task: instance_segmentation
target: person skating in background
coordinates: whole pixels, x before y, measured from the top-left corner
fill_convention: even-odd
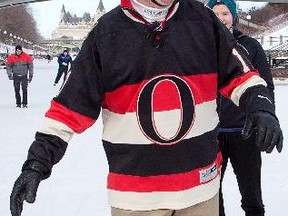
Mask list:
[[[282,149],[282,132],[275,114],[271,96],[266,87],[266,83],[241,52],[230,32],[221,23],[214,13],[202,3],[194,0],[122,0],[120,5],[100,18],[83,43],[81,50],[72,64],[69,77],[58,95],[52,100],[50,109],[46,112],[44,127],[38,131],[28,153],[28,157],[22,168],[22,172],[15,182],[10,198],[10,208],[13,216],[21,215],[24,200],[34,203],[39,183],[50,176],[53,166],[63,158],[70,140],[75,133],[81,133],[93,125],[101,113],[103,120],[103,130],[102,139],[109,166],[109,172],[107,180],[108,199],[112,216],[193,216],[198,215],[219,216],[219,204],[218,195],[220,179],[221,157],[217,140],[219,118],[216,110],[218,90],[224,95],[245,110],[247,117],[247,125],[243,133],[248,136],[255,126],[264,151],[272,151],[275,146],[280,153]]]
[[[22,103],[23,108],[27,108],[28,100],[28,83],[32,82],[33,74],[33,61],[32,57],[24,52],[23,51],[21,45],[17,45],[15,48],[15,54],[13,54],[9,55],[6,61],[6,69],[9,80],[13,80],[15,94],[16,102],[16,107],[20,108]],[[20,86],[22,89],[22,99],[21,101]]]
[[[63,80],[63,84],[65,82],[67,75],[70,64],[72,63],[72,59],[70,55],[68,54],[68,50],[65,49],[59,56],[57,61],[59,65],[57,74],[54,82],[54,86],[58,84],[59,81],[63,74],[64,74]]]
[[[46,58],[48,61],[48,63],[50,63],[52,59],[52,56],[49,54],[47,54]]]
[[[244,139],[241,134],[241,132],[244,126],[246,117],[244,112],[238,107],[226,98],[220,95],[219,98],[219,106],[220,126],[219,143],[223,158],[221,181],[222,182],[229,158],[237,179],[239,190],[241,194],[241,206],[244,211],[246,216],[264,216],[265,211],[262,199],[261,182],[261,149],[257,144],[256,129],[248,139]],[[237,15],[236,4],[234,0],[211,0],[206,3],[214,11],[217,16],[233,35],[254,67],[258,70],[261,77],[266,81],[268,90],[269,90],[273,104],[274,104],[274,86],[271,71],[264,51],[259,42],[255,39],[243,34],[243,33],[236,29],[237,19]],[[221,183],[220,192],[220,216],[225,216],[225,211],[222,189],[222,185]]]

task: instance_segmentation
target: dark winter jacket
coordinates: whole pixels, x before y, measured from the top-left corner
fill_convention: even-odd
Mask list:
[[[72,63],[72,59],[70,55],[68,53],[66,56],[62,53],[63,54],[60,54],[57,61],[58,61],[59,66],[58,71],[65,72],[67,72],[69,67],[69,62],[70,64]],[[63,65],[63,63],[66,63],[66,65]]]
[[[235,29],[234,28],[233,34],[237,41],[239,45],[244,51],[249,60],[252,64],[259,72],[260,76],[266,81],[268,89],[270,93],[274,104],[274,86],[271,71],[264,51],[260,43],[255,39],[250,37]],[[220,117],[221,131],[232,132],[241,130],[244,124],[246,116],[244,112],[237,106],[231,101],[221,95],[220,94],[219,115]]]
[[[6,65],[7,73],[8,77],[17,76],[27,76],[28,74],[28,79],[31,80],[32,80],[33,74],[33,58],[24,52],[22,52],[21,55],[17,56],[19,55],[13,54],[9,55],[6,61]]]
[[[158,26],[150,25],[132,9],[130,0],[122,0],[121,5],[100,18],[98,23],[90,33],[84,42],[80,52],[72,64],[70,76],[58,96],[54,98],[46,115],[45,127],[36,134],[36,139],[29,151],[28,160],[38,160],[45,164],[49,169],[63,157],[67,144],[74,133],[81,133],[90,127],[98,118],[102,110],[103,124],[103,134],[102,138],[109,166],[109,172],[107,181],[109,204],[114,207],[133,210],[174,209],[182,209],[210,199],[218,193],[221,158],[218,147],[217,139],[219,119],[216,110],[217,89],[249,113],[260,109],[274,113],[274,106],[266,99],[270,97],[263,80],[259,76],[237,46],[231,34],[220,22],[213,12],[198,1],[192,0],[175,1],[166,18]]]

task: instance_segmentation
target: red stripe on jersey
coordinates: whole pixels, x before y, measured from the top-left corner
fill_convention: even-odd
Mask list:
[[[73,111],[66,107],[60,104],[53,100],[52,100],[50,109],[46,112],[45,116],[52,119],[63,123],[73,130],[74,132],[79,133],[83,132],[83,131],[91,126],[96,120],[93,119]]]
[[[181,106],[180,102],[180,96],[178,91],[176,87],[172,82],[168,81],[162,81],[162,82],[158,84],[154,91],[153,98],[152,97],[153,103],[154,111],[159,111],[167,109],[169,110],[178,108]],[[179,98],[178,100],[172,100],[169,98]],[[169,91],[166,90],[169,89]]]
[[[124,7],[133,8],[131,2],[131,0],[121,0],[121,7]]]
[[[123,114],[127,112],[136,112],[137,108],[137,103],[138,97],[141,91],[145,85],[148,81],[146,80],[141,83],[121,86],[121,87],[105,94],[105,98],[103,104],[103,108],[107,109],[112,112],[116,113]],[[208,101],[214,100],[216,98],[217,90],[217,73],[212,73],[210,74],[195,75],[179,77],[186,82],[189,87],[192,91],[193,96],[195,105]],[[181,109],[180,97],[177,88],[177,86],[170,81],[162,81],[158,83],[154,90],[154,95],[151,101],[153,100],[153,111],[165,111],[177,109]]]
[[[108,189],[119,191],[150,192],[163,191],[161,192],[168,191],[180,191],[189,189],[204,183],[200,183],[200,172],[210,167],[214,164],[211,164],[203,168],[196,169],[192,171],[185,173],[174,174],[166,175],[153,176],[145,177],[128,175],[113,173],[109,173],[108,178],[108,186],[107,184]],[[222,160],[222,156],[219,152],[215,161],[217,175],[212,178],[209,181],[203,182],[206,183],[214,179],[220,172],[220,168]]]
[[[232,93],[235,88],[240,86],[250,78],[255,75],[259,76],[259,73],[254,71],[251,71],[246,73],[241,76],[235,78],[230,81],[229,84],[220,90],[220,93],[227,98],[230,99]]]

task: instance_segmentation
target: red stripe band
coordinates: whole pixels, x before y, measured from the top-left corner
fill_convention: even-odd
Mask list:
[[[259,73],[254,71],[250,71],[252,72],[248,72],[243,75],[239,77],[237,77],[231,80],[228,85],[221,89],[220,92],[222,95],[229,99],[231,98],[232,93],[235,88],[240,86],[250,78],[255,75],[259,76]]]
[[[73,130],[73,131],[77,133],[81,133],[82,132],[88,128],[93,125],[96,120],[93,119],[73,111],[62,105],[58,103],[54,100],[52,100],[50,109],[46,112],[45,116],[52,119],[63,123]]]
[[[103,104],[103,108],[107,109],[112,112],[120,114],[123,114],[127,112],[136,112],[137,108],[137,101],[140,93],[143,88],[148,81],[146,80],[140,83],[122,86],[114,91],[105,94],[105,98]],[[179,77],[184,80],[191,90],[195,101],[194,100],[195,105],[200,104],[207,101],[215,100],[217,91],[217,73],[212,73],[209,74],[185,76]],[[158,84],[154,91],[153,104],[154,111],[167,111],[177,109],[181,109],[180,102],[179,93],[177,89],[177,86],[170,81],[163,81]]]
[[[221,153],[218,153],[217,157],[214,163],[202,168],[188,172],[184,173],[166,175],[152,176],[146,177],[126,175],[123,174],[109,173],[108,178],[108,189],[120,191],[148,192],[163,191],[177,191],[186,190],[210,181],[217,177],[220,172],[220,168],[222,159]],[[214,164],[216,165],[216,169],[217,175],[205,182],[201,182],[201,178],[200,173],[206,169],[208,169]]]

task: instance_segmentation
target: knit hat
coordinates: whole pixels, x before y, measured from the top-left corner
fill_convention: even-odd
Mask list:
[[[22,46],[20,45],[16,45],[15,50],[21,50],[22,52]]]
[[[237,14],[236,3],[234,0],[208,0],[207,5],[209,8],[213,9],[213,7],[217,4],[225,4],[227,6],[231,13],[233,17],[233,19],[235,22],[237,18]]]

